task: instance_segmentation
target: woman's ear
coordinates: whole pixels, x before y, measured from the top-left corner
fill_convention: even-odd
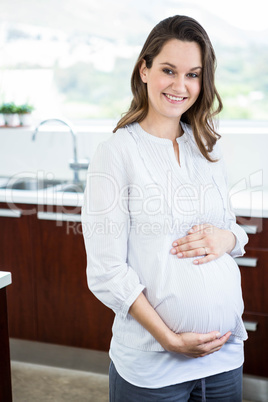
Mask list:
[[[147,76],[148,68],[146,66],[146,62],[143,58],[143,60],[141,64],[139,69],[141,80],[145,83],[147,83]]]

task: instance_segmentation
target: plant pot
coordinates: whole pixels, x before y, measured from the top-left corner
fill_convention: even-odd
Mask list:
[[[31,126],[32,122],[32,114],[30,113],[21,113],[20,115],[19,113],[19,117],[20,125],[23,126]]]
[[[18,115],[15,113],[11,113],[13,114],[4,114],[4,116],[5,124],[10,127],[15,127],[19,125],[20,123]]]
[[[5,121],[4,116],[1,112],[0,115],[0,127],[4,127],[5,125]]]

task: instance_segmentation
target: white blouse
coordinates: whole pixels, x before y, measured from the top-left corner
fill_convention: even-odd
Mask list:
[[[113,344],[126,350],[140,353],[147,352],[164,352],[163,348],[128,312],[129,308],[142,291],[167,326],[176,333],[191,332],[205,333],[218,330],[222,335],[229,331],[233,332],[230,341],[245,340],[247,336],[242,320],[243,306],[240,271],[233,257],[244,255],[244,246],[248,240],[247,235],[235,222],[235,217],[229,206],[225,170],[217,143],[211,155],[220,161],[212,163],[207,161],[201,154],[195,142],[190,126],[181,122],[184,134],[177,139],[180,153],[180,166],[176,160],[172,140],[156,137],[144,131],[137,122],[125,128],[118,130],[109,140],[99,145],[89,169],[82,213],[83,231],[87,254],[87,276],[89,289],[106,305],[112,309],[116,314],[113,326]],[[173,241],[187,235],[188,230],[195,224],[209,223],[220,228],[232,230],[236,237],[236,245],[231,254],[225,254],[220,258],[199,266],[192,263],[195,258],[186,258],[180,259],[170,253]]]

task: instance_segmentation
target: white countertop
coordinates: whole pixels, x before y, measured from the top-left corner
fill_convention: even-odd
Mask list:
[[[59,192],[52,188],[49,188],[36,191],[7,189],[0,189],[0,202],[5,202],[10,204],[10,208],[12,209],[12,205],[17,204],[24,204],[47,205],[52,205],[77,206],[82,206],[83,200],[83,193],[73,192]]]
[[[83,203],[83,193],[59,192],[52,189],[48,189],[36,191],[22,190],[12,190],[0,189],[0,202],[8,203],[10,209],[17,209],[16,204],[52,205],[59,205],[81,207]],[[240,191],[230,195],[230,199],[234,210],[237,216],[246,216],[253,217],[268,218],[268,189],[263,190],[253,191]]]
[[[253,191],[243,191],[233,194],[231,194],[230,199],[233,208],[235,212],[236,216],[243,216],[264,218],[268,218],[268,190],[259,190]]]
[[[11,273],[9,272],[0,271],[0,289],[5,287],[11,284],[12,280],[11,282]]]

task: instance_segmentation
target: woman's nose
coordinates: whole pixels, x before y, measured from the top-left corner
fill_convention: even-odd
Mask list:
[[[176,91],[177,92],[185,92],[186,90],[185,81],[185,77],[183,76],[178,76],[176,77],[175,77],[172,85],[172,89]]]

